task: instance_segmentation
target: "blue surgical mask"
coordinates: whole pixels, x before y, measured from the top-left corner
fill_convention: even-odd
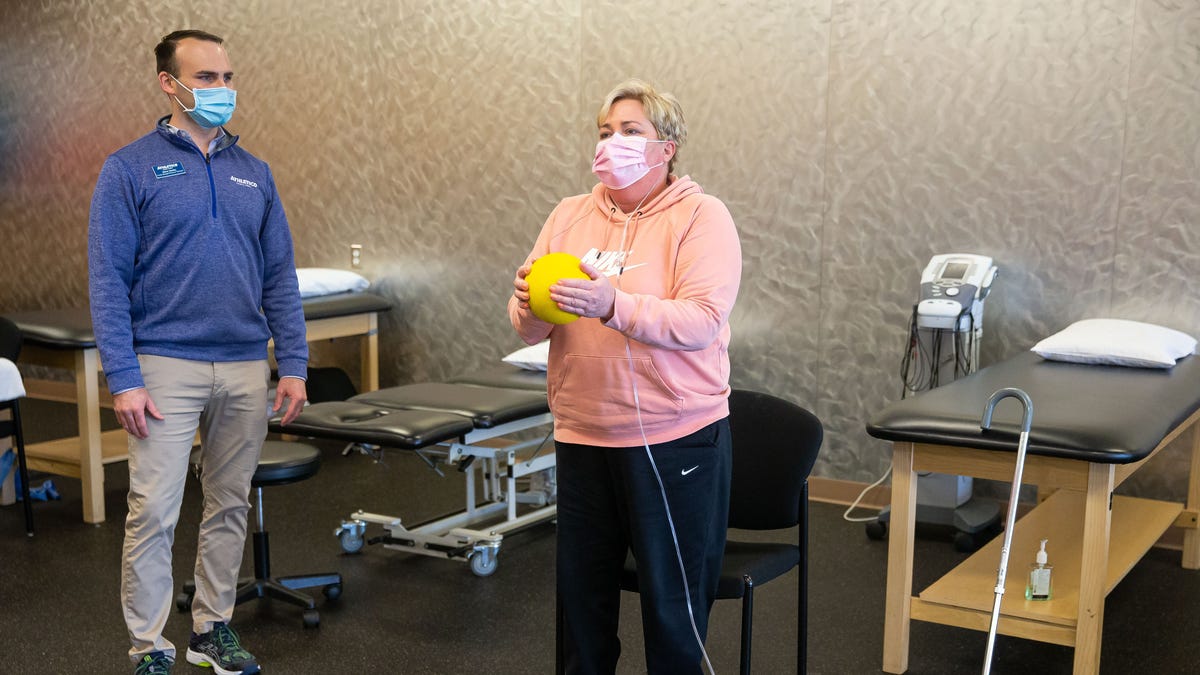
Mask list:
[[[236,101],[236,91],[225,87],[204,88],[190,89],[184,85],[175,77],[171,76],[178,84],[193,95],[194,101],[194,108],[188,109],[176,96],[175,99],[189,116],[200,126],[206,128],[213,128],[221,126],[229,122],[235,109]]]

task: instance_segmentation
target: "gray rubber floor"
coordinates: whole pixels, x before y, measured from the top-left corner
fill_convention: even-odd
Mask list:
[[[274,575],[337,571],[345,577],[344,595],[334,603],[320,598],[321,628],[304,630],[298,607],[259,600],[239,607],[233,623],[268,673],[553,673],[554,528],[548,524],[506,538],[494,576],[476,578],[463,563],[415,556],[370,545],[359,555],[344,555],[332,533],[340,520],[359,508],[417,522],[463,507],[463,483],[456,471],[441,479],[411,455],[390,452],[381,465],[364,456],[341,457],[338,446],[325,444],[322,472],[306,482],[267,490],[265,511]],[[128,673],[127,644],[118,595],[127,465],[107,465],[105,499],[109,519],[99,527],[82,523],[79,482],[55,476],[62,500],[35,503],[36,538],[24,537],[20,506],[0,507],[0,673]],[[808,672],[822,674],[881,673],[886,542],[867,540],[862,525],[843,522],[840,506],[812,505]],[[1106,674],[1200,672],[1192,637],[1200,633],[1200,572],[1181,570],[1177,551],[1153,550],[1108,597],[1101,671]],[[796,572],[758,589],[755,608],[754,673],[795,673]],[[927,675],[980,672],[987,634],[914,622],[909,673]],[[1071,673],[1072,649],[999,637],[993,673]],[[714,609],[708,646],[717,674],[737,673],[740,606],[725,600]],[[23,409],[29,441],[73,434],[74,414],[71,406],[29,400]],[[174,548],[177,582],[190,578],[200,506],[199,483],[189,485]],[[926,586],[963,557],[945,539],[918,540],[916,589]],[[625,596],[621,633],[624,651],[619,673],[644,673],[637,599]],[[177,644],[185,644],[190,627],[188,616],[174,613],[166,633]],[[1011,573],[1021,573],[1027,561],[1014,554]],[[210,673],[181,662],[175,672]],[[253,571],[248,545],[242,574]]]

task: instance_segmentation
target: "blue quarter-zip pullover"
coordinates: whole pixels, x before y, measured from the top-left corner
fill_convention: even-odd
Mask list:
[[[162,118],[154,131],[112,154],[102,168],[93,197],[89,225],[89,286],[93,326],[105,374],[112,394],[144,386],[136,354],[146,354],[201,361],[233,361],[266,359],[268,339],[273,337],[280,376],[306,377],[308,353],[291,236],[269,166],[236,145],[237,136],[226,136],[207,158],[194,144],[174,133]]]

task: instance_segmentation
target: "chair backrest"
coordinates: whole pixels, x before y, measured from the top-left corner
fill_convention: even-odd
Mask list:
[[[5,317],[0,317],[0,358],[5,358],[15,362],[19,355],[22,343],[22,336],[21,332],[15,323]]]
[[[317,403],[329,401],[344,401],[354,396],[358,393],[347,373],[339,367],[311,367],[307,369],[306,391],[308,403]]]
[[[732,441],[732,477],[730,501],[729,527],[753,530],[780,529],[796,526],[800,518],[800,502],[823,439],[823,428],[817,417],[807,410],[793,403],[764,393],[734,389],[729,398]]]

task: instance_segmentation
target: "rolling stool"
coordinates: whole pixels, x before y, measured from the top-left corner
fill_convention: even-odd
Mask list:
[[[311,596],[294,590],[324,585],[323,592],[327,599],[333,600],[341,596],[342,578],[340,574],[330,573],[272,578],[270,572],[268,534],[264,529],[262,488],[289,484],[307,479],[316,474],[320,465],[320,451],[314,446],[302,443],[267,440],[264,444],[259,462],[251,483],[255,493],[255,509],[258,527],[253,534],[255,578],[241,578],[237,591],[236,605],[255,598],[271,597],[303,607],[303,623],[306,628],[319,627],[320,619]],[[189,612],[195,591],[194,581],[188,581],[176,599],[176,606],[180,612]],[[193,466],[199,467],[200,454],[197,450],[192,457]]]

